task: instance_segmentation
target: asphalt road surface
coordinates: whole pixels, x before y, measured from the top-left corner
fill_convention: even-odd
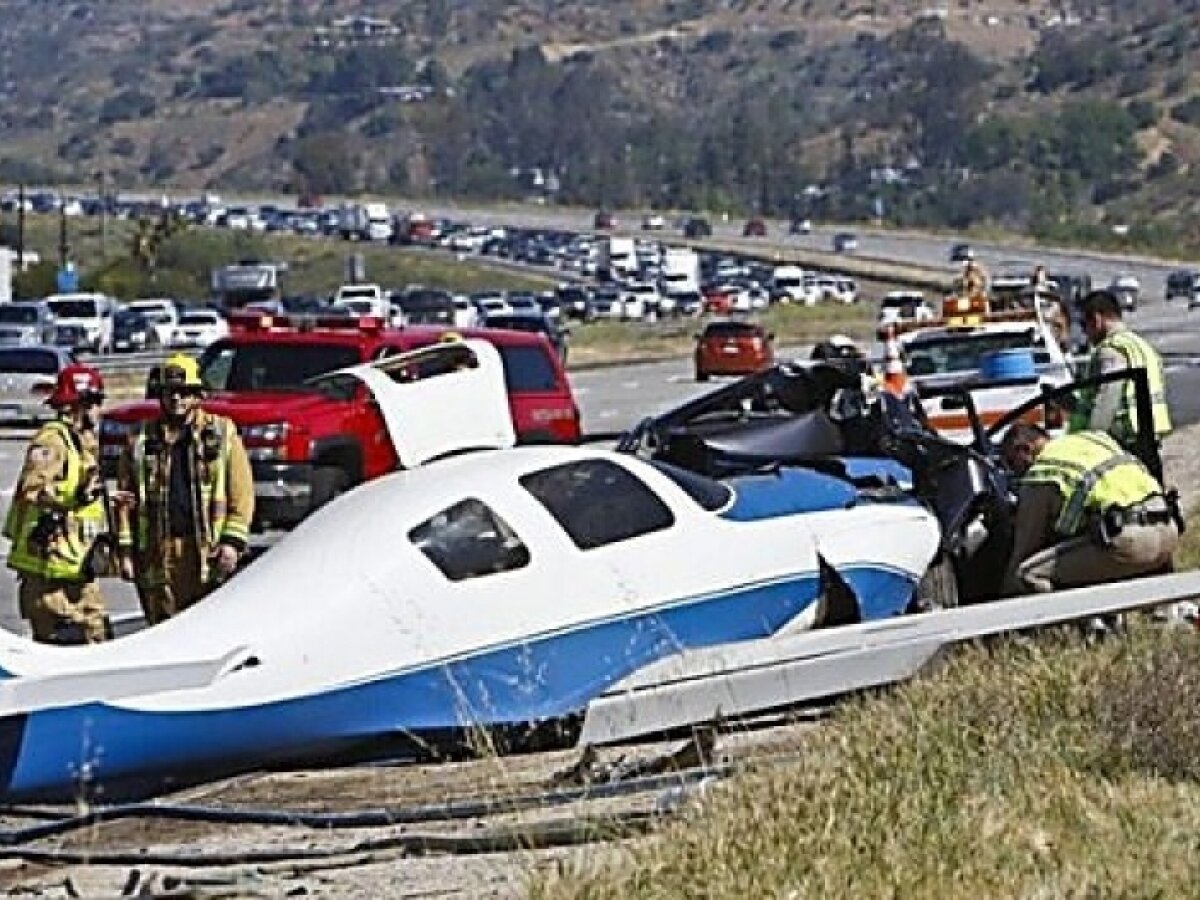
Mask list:
[[[693,380],[691,360],[685,358],[668,361],[576,372],[570,377],[581,407],[585,430],[589,433],[607,433],[626,429],[645,416],[655,414],[711,389],[711,385],[699,385]],[[1200,310],[1189,313],[1185,306],[1160,302],[1148,303],[1130,318],[1130,323],[1156,345],[1167,361],[1168,398],[1177,427],[1200,421]],[[30,430],[0,430],[0,508],[6,510]],[[15,602],[15,581],[10,570],[0,571],[0,627],[26,634],[24,622],[18,617]],[[131,586],[116,580],[105,580],[104,589],[111,611],[117,615],[134,613],[139,609]],[[276,534],[257,539],[268,545],[280,537]],[[0,540],[0,556],[7,557],[7,541]]]

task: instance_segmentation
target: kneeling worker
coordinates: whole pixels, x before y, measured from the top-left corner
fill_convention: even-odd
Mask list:
[[[196,360],[177,354],[162,365],[156,387],[161,416],[145,424],[123,451],[118,469],[118,487],[124,515],[119,534],[123,576],[136,581],[148,623],[156,624],[194,604],[233,573],[246,549],[254,507],[253,477],[245,450],[232,420],[206,412],[199,405],[204,390]]]
[[[1037,593],[1120,580],[1153,572],[1168,564],[1178,542],[1181,518],[1173,496],[1169,499],[1146,467],[1103,432],[1088,431],[1052,438],[1040,426],[1017,422],[1006,432],[1000,448],[1005,462],[1020,478],[1013,551],[1006,578],[1005,593]]]

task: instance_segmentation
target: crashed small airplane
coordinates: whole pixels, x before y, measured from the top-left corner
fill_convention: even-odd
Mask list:
[[[478,730],[512,736],[577,732],[586,707],[609,687],[673,653],[900,615],[911,609],[919,584],[940,552],[941,528],[935,513],[894,486],[894,476],[862,477],[863,468],[895,473],[892,459],[856,460],[855,475],[782,464],[713,478],[661,460],[589,446],[515,446],[498,353],[483,341],[439,345],[323,377],[364,381],[376,396],[406,469],[359,486],[320,510],[201,604],[152,628],[94,647],[51,647],[0,632],[0,800],[125,799],[263,766],[413,754],[462,745]]]

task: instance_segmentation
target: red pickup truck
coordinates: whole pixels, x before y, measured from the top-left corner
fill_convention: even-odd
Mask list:
[[[316,375],[439,342],[448,330],[437,326],[385,329],[380,319],[335,317],[303,320],[249,313],[231,316],[229,336],[207,347],[200,360],[202,376],[210,390],[203,407],[235,421],[254,470],[256,501],[255,527],[287,527],[349,487],[395,470],[398,458],[378,409],[363,384],[340,393],[309,382]],[[524,443],[577,442],[581,434],[579,411],[558,356],[543,336],[526,332],[462,328],[453,333],[490,342],[500,351],[517,440]],[[137,425],[157,414],[157,401],[147,400],[114,407],[106,412],[99,431],[104,472],[113,476],[122,444]]]

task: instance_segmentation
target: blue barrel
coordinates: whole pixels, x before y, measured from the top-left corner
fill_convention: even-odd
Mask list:
[[[1033,350],[1021,348],[996,351],[982,355],[980,363],[980,375],[984,381],[1013,381],[1038,378]]]

